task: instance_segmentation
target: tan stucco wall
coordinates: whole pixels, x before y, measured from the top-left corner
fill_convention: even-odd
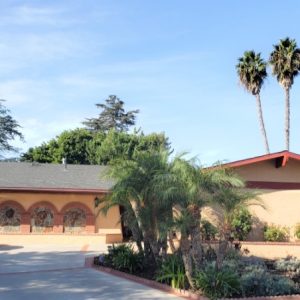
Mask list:
[[[83,204],[87,206],[96,217],[95,226],[96,224],[96,233],[107,234],[111,234],[121,236],[121,224],[119,223],[120,215],[118,207],[114,207],[109,210],[107,216],[103,216],[103,214],[97,212],[101,206],[97,208],[94,207],[94,200],[96,196],[100,198],[104,195],[98,194],[100,195],[77,193],[45,193],[23,192],[2,192],[0,195],[0,203],[7,201],[15,201],[19,203],[23,206],[26,211],[34,204],[45,201],[50,203],[54,205],[59,212],[66,205],[70,203],[78,202]]]
[[[295,160],[291,158],[284,167],[276,168],[275,165],[275,161],[271,160],[243,166],[238,168],[234,168],[234,171],[241,176],[244,180],[249,181],[257,181],[280,182],[300,182],[300,161]]]
[[[294,228],[297,223],[300,223],[300,190],[266,190],[264,191],[257,191],[259,195],[258,197],[265,208],[261,206],[252,206],[249,208],[253,216],[254,224],[253,223],[254,230],[249,236],[249,240],[254,240],[263,241],[263,227],[267,224],[273,224],[288,227],[290,234],[290,240],[295,241],[294,232]],[[217,211],[208,207],[203,210],[203,217],[216,225],[219,219]]]

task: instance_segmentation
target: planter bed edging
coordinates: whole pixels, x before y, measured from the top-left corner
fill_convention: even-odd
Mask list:
[[[119,277],[138,283],[149,287],[181,297],[186,299],[197,300],[209,300],[209,299],[203,296],[184,290],[176,289],[164,284],[155,281],[140,277],[134,275],[119,271],[107,267],[97,266],[93,266],[92,268],[99,271]]]

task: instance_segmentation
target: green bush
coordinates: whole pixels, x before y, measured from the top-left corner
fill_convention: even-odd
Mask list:
[[[195,284],[196,288],[202,291],[204,295],[211,299],[216,299],[230,297],[234,295],[239,294],[240,290],[240,283],[238,274],[229,268],[224,268],[220,270],[217,270],[214,264],[210,264],[202,271],[197,273],[195,277]]]
[[[245,268],[241,277],[241,281],[242,293],[243,297],[267,296],[288,295],[297,292],[297,288],[294,282],[286,277],[275,275],[269,273],[266,268],[260,265],[253,265]]]
[[[245,240],[252,228],[252,218],[250,212],[246,209],[240,209],[235,212],[233,219],[231,223],[232,229],[232,237],[237,240],[241,241]]]
[[[108,253],[104,258],[104,265],[110,266],[117,270],[132,273],[142,270],[143,264],[143,255],[138,253],[134,252],[131,246],[124,244],[120,244],[122,245],[114,246],[114,245],[110,248]]]
[[[267,241],[276,242],[280,242],[288,240],[289,235],[288,234],[288,228],[275,225],[268,225],[264,227],[264,239]]]
[[[216,226],[204,219],[201,221],[201,225],[200,230],[202,235],[202,239],[206,241],[215,240],[217,233],[218,235],[218,230]]]
[[[294,234],[297,239],[300,239],[300,223],[297,223],[295,226]]]
[[[181,256],[179,256],[174,254],[172,255],[168,255],[167,257],[162,263],[157,274],[156,279],[157,281],[161,282],[166,283],[174,288],[178,288],[182,289],[186,287],[187,282],[185,274],[185,270],[183,262]]]

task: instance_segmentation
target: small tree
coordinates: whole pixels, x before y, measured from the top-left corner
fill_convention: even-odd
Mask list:
[[[105,100],[106,104],[96,104],[96,107],[102,109],[102,111],[98,118],[90,118],[83,122],[87,129],[94,132],[98,132],[100,131],[107,132],[112,129],[114,129],[117,131],[128,131],[129,127],[135,125],[136,114],[139,113],[139,110],[134,110],[126,112],[123,107],[124,106],[124,102],[120,100],[116,95],[111,95]]]
[[[2,104],[4,100],[0,100],[0,152],[7,151],[16,151],[16,148],[11,145],[10,141],[14,140],[15,136],[22,140],[24,139],[22,133],[18,130],[21,128],[20,126],[14,118],[10,115],[10,111]]]

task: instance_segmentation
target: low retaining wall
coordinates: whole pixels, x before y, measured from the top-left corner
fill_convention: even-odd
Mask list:
[[[269,259],[284,258],[288,256],[292,256],[296,257],[300,260],[300,243],[292,243],[264,242],[242,242],[242,250],[249,250],[249,255],[251,255]]]
[[[241,250],[248,251],[250,256],[255,256],[263,258],[270,259],[284,258],[290,256],[296,257],[300,259],[300,242],[262,242],[242,241],[241,244]],[[218,246],[218,242],[211,242],[210,244],[204,243],[205,246],[211,245],[215,250]]]

